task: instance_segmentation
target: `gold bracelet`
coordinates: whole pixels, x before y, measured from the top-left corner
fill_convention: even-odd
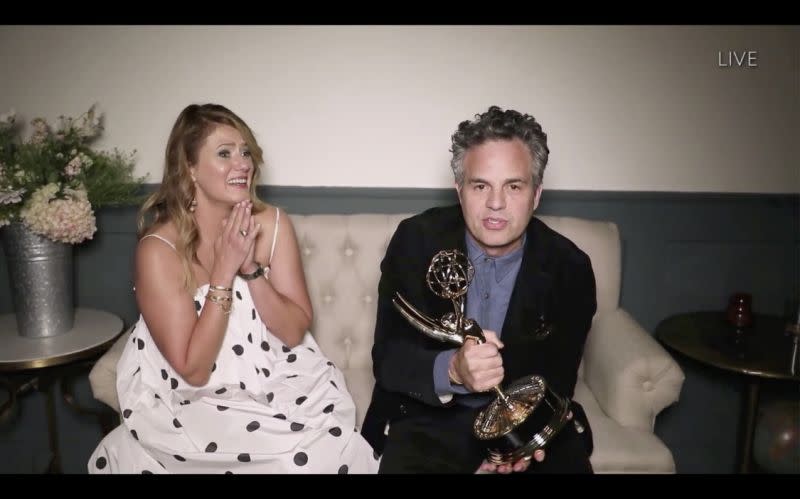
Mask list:
[[[234,290],[231,288],[224,287],[222,286],[210,285],[210,290],[221,291],[227,292],[231,292]]]
[[[232,301],[232,297],[228,296],[221,296],[208,294],[207,293],[206,298],[214,302],[231,301]]]
[[[228,297],[222,297],[210,295],[206,295],[207,299],[212,302],[216,304],[221,308],[225,315],[229,315],[231,313],[232,305],[232,299]]]

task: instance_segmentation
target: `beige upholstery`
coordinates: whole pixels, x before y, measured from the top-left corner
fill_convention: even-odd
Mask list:
[[[595,446],[591,461],[596,472],[646,472],[655,473],[676,471],[671,453],[653,433],[654,418],[663,409],[678,400],[684,375],[677,363],[628,313],[618,307],[621,277],[621,253],[619,233],[616,224],[565,217],[540,216],[541,220],[573,241],[590,256],[596,277],[598,308],[586,345],[575,397],[584,407],[593,429]],[[352,215],[291,215],[297,234],[314,311],[312,333],[325,353],[345,374],[348,386],[357,406],[358,425],[363,420],[374,383],[371,361],[380,262],[397,224],[409,215],[356,214]],[[89,377],[95,397],[119,411],[115,388],[115,366],[129,335],[125,334],[96,364]]]

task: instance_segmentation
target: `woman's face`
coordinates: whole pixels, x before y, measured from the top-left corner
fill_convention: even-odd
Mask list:
[[[254,167],[252,157],[248,147],[237,128],[226,125],[218,125],[206,139],[198,152],[197,163],[189,167],[196,182],[196,197],[198,205],[203,203],[233,205],[239,202],[250,198],[250,188]]]

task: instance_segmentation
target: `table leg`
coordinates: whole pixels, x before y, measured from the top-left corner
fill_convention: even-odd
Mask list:
[[[740,434],[739,453],[739,473],[744,474],[751,472],[753,442],[759,397],[760,385],[759,377],[749,377],[747,385],[747,390],[742,409],[742,428]]]
[[[49,444],[51,455],[51,459],[46,473],[62,474],[61,461],[61,457],[59,447],[58,438],[57,423],[55,407],[55,391],[56,383],[52,380],[46,380],[44,388],[40,384],[40,390],[44,389],[46,393],[46,410],[49,440]]]
[[[105,407],[97,409],[80,405],[77,400],[74,391],[75,382],[79,376],[87,373],[94,366],[94,361],[77,366],[72,372],[63,375],[60,380],[61,391],[63,400],[66,404],[79,414],[95,417],[99,424],[104,437],[120,424],[119,415],[116,411]]]
[[[15,406],[16,400],[16,388],[12,384],[8,382],[4,379],[0,378],[0,386],[6,391],[8,395],[8,399],[0,406],[0,421],[2,421],[6,414]]]

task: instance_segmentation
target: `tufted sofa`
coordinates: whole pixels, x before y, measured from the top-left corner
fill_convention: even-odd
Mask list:
[[[542,221],[574,242],[590,256],[596,276],[598,308],[586,344],[574,398],[583,405],[593,430],[594,446],[591,462],[597,473],[674,473],[675,467],[671,452],[653,432],[655,419],[660,411],[678,400],[684,379],[682,370],[666,351],[619,304],[621,273],[621,252],[618,228],[614,223],[565,217],[539,216]],[[327,356],[344,372],[348,386],[357,406],[357,418],[360,426],[369,403],[374,381],[371,358],[380,262],[397,224],[409,215],[354,214],[350,215],[291,215],[296,230],[314,310],[312,333]],[[115,367],[128,336],[127,332],[95,365],[89,376],[94,396],[119,412],[115,383]]]

